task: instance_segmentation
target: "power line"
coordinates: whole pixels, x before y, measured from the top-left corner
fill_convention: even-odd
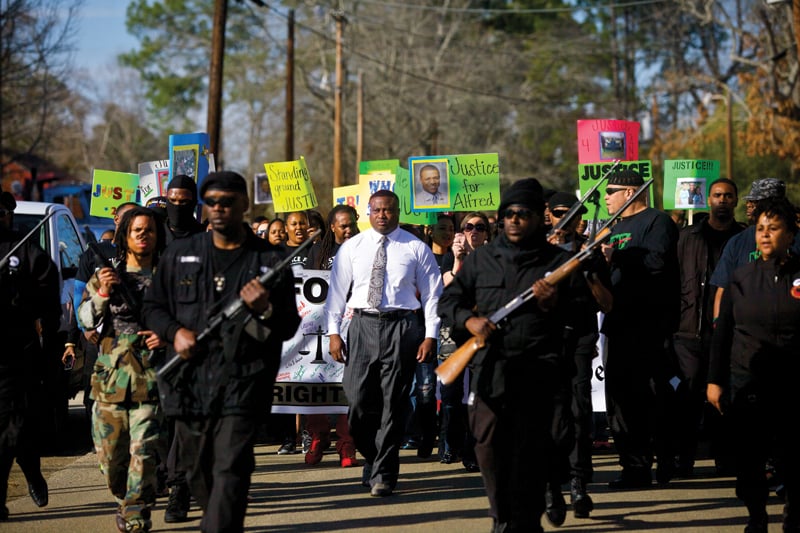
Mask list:
[[[659,3],[663,3],[667,0],[637,0],[629,2],[613,3],[603,5],[589,6],[567,6],[559,8],[513,8],[509,9],[495,8],[471,8],[467,7],[463,8],[453,7],[433,6],[418,4],[413,4],[388,2],[383,0],[359,0],[359,3],[376,5],[389,8],[423,11],[451,12],[470,13],[482,15],[489,14],[543,14],[565,12],[584,11],[603,8],[601,9],[636,7],[644,5]]]

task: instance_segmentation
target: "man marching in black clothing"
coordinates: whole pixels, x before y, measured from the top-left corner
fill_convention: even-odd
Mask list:
[[[503,193],[498,214],[504,225],[500,236],[469,254],[452,282],[447,286],[439,303],[439,312],[444,324],[451,326],[451,335],[460,345],[471,336],[487,339],[487,347],[478,351],[472,361],[472,378],[468,403],[470,427],[476,441],[475,450],[489,501],[495,531],[543,531],[540,521],[545,509],[545,490],[551,463],[562,456],[556,451],[551,430],[557,394],[568,388],[569,364],[563,354],[563,336],[568,304],[578,290],[587,291],[582,276],[572,276],[556,287],[542,279],[570,259],[571,255],[547,242],[543,225],[544,200],[541,186],[536,179],[519,180]],[[496,327],[487,317],[532,286],[536,297],[518,308]]]
[[[162,258],[151,289],[145,296],[145,314],[147,326],[170,343],[169,359],[177,354],[186,361],[159,381],[160,398],[166,415],[176,417],[176,434],[180,448],[179,466],[185,469],[192,494],[203,509],[201,531],[242,531],[251,476],[255,465],[253,446],[259,422],[270,410],[273,383],[280,363],[282,341],[292,337],[299,324],[291,273],[286,269],[270,287],[264,287],[257,278],[282,260],[282,254],[266,241],[255,236],[243,220],[248,203],[246,182],[242,176],[231,171],[209,173],[200,189],[212,231],[172,242]],[[206,329],[210,318],[240,297],[249,312],[249,320],[226,320],[201,343],[196,337]]]
[[[672,428],[668,416],[673,386],[670,382],[678,372],[665,347],[667,340],[678,327],[680,299],[677,254],[678,228],[666,213],[647,206],[645,194],[640,194],[621,214],[619,221],[613,226],[608,244],[603,245],[602,250],[611,268],[613,309],[605,315],[601,331],[608,337],[608,352],[605,370],[605,384],[608,418],[622,469],[621,476],[608,485],[613,489],[645,488],[651,485],[654,441],[658,458],[657,478],[659,482],[669,482],[674,466],[674,452],[669,444]],[[609,214],[615,214],[644,182],[639,174],[629,169],[610,175],[605,193],[605,201]]]

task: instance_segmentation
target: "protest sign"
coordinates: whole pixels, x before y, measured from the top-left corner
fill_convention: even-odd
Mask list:
[[[275,213],[287,213],[297,211],[302,211],[315,208],[318,204],[313,185],[304,157],[300,156],[300,160],[283,162],[265,163],[265,169],[271,190]]]
[[[90,215],[108,218],[113,218],[119,205],[126,202],[135,202],[140,203],[138,196],[139,178],[138,174],[95,169],[93,173],[92,189],[90,209]]]

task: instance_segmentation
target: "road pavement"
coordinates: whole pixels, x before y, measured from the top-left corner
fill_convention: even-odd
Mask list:
[[[402,452],[400,479],[395,494],[387,498],[374,498],[360,484],[361,468],[340,468],[335,450],[331,446],[320,464],[312,467],[305,465],[302,454],[277,456],[277,444],[256,447],[257,468],[253,476],[245,530],[249,532],[317,532],[321,531],[398,532],[489,532],[492,523],[487,514],[487,503],[479,473],[467,473],[460,464],[442,465],[435,458],[420,460],[412,450]],[[542,519],[546,531],[589,531],[742,532],[746,522],[746,511],[735,498],[732,478],[713,477],[713,462],[707,459],[699,461],[694,478],[674,481],[668,485],[633,491],[608,491],[607,484],[618,472],[616,454],[607,453],[594,456],[595,478],[589,489],[596,505],[590,519],[575,519],[570,511],[563,526],[557,529]],[[38,509],[26,495],[8,501],[11,521],[0,524],[0,532],[49,533],[116,532],[114,521],[115,505],[107,489],[93,453],[77,457],[63,468],[49,475],[50,503],[46,508]],[[183,532],[199,530],[200,509],[193,503],[189,521],[181,524],[164,524],[163,519],[166,498],[161,498],[153,515],[153,532]],[[780,531],[781,504],[773,494],[769,504],[770,533]]]

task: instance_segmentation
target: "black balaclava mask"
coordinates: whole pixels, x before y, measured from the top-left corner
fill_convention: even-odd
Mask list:
[[[193,201],[184,205],[175,205],[168,201],[166,205],[166,211],[169,225],[173,228],[181,230],[190,230],[196,222],[195,213],[197,202],[197,186],[195,182],[191,177],[184,175],[177,175],[168,183],[168,189],[188,189],[192,194]]]

